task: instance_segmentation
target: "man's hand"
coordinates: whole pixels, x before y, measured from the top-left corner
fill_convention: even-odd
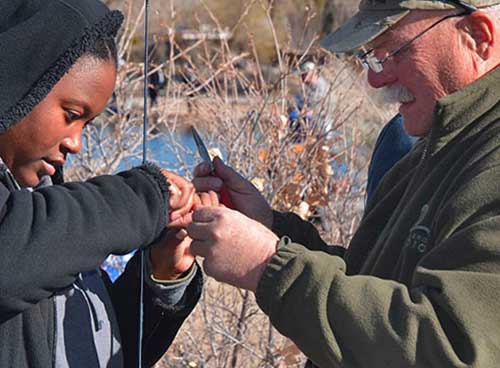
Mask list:
[[[162,280],[173,280],[178,278],[184,273],[189,270],[194,262],[194,257],[190,250],[192,239],[187,234],[186,230],[181,228],[192,222],[192,212],[190,212],[170,224],[168,229],[165,229],[160,238],[152,247],[150,253],[150,259],[154,278]],[[205,206],[219,206],[218,195],[214,192],[202,193],[194,197],[194,203],[197,208]],[[176,222],[179,227],[172,227]]]
[[[216,176],[211,176],[208,165],[205,162],[195,167],[193,184],[198,192],[215,191],[219,191],[224,186],[230,197],[234,208],[249,217],[261,223],[270,229],[273,221],[273,216],[272,209],[260,192],[248,181],[230,167],[225,165],[217,156],[214,160],[215,172]]]
[[[204,269],[208,276],[213,276],[216,280],[230,284],[234,286],[250,290],[255,292],[260,279],[268,262],[274,254],[278,240],[276,235],[260,223],[251,219],[240,213],[224,207],[203,207],[193,213],[193,221],[188,227],[188,234],[193,240],[191,247],[192,254],[204,257]]]

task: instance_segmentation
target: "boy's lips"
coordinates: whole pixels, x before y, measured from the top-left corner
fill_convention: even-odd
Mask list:
[[[42,159],[43,169],[44,174],[51,176],[55,174],[56,171],[55,166],[50,163],[44,159]]]
[[[42,158],[43,168],[44,175],[45,174],[51,176],[55,174],[56,170],[56,166],[63,166],[66,160],[62,159],[55,159],[53,160],[49,158]]]

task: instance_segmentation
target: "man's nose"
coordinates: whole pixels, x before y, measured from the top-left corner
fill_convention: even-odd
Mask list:
[[[368,82],[372,88],[380,88],[393,83],[398,79],[394,76],[395,75],[385,68],[379,73],[377,73],[370,69],[368,71]]]

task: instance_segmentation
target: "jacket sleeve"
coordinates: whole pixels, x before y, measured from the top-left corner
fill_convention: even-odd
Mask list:
[[[500,253],[500,190],[496,179],[500,173],[497,168],[476,175],[446,197],[432,228],[431,249],[420,260],[414,270],[410,285],[372,276],[346,275],[346,265],[341,258],[309,250],[299,244],[281,247],[268,265],[258,286],[257,301],[279,331],[292,339],[307,356],[319,367],[497,367],[500,360]]]
[[[201,269],[197,267],[196,274],[187,287],[182,299],[174,305],[167,305],[162,300],[148,284],[144,282],[144,296],[143,353],[143,367],[151,367],[164,355],[184,321],[191,312],[199,300],[203,283]],[[125,367],[135,368],[138,364],[138,332],[140,288],[140,256],[138,252],[128,263],[125,271],[112,286],[110,292],[120,328],[121,341],[123,349]]]
[[[286,213],[275,211],[273,211],[273,221],[272,230],[279,238],[286,236],[294,242],[302,244],[310,250],[317,250],[342,257],[344,254],[346,249],[344,247],[336,245],[329,245],[324,242],[320,236],[315,226],[309,222],[303,220],[295,214],[290,212]]]
[[[98,177],[84,183],[72,183],[44,188],[38,191],[30,192],[25,190],[10,192],[0,185],[0,319],[5,320],[18,313],[51,296],[55,291],[71,285],[79,273],[96,269],[109,253],[126,253],[137,247],[151,244],[165,227],[168,211],[168,184],[155,166],[148,165],[115,175]]]

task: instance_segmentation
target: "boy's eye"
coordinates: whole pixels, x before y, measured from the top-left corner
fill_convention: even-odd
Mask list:
[[[70,110],[65,110],[66,115],[68,120],[70,121],[74,121],[79,119],[79,115],[76,113]]]

